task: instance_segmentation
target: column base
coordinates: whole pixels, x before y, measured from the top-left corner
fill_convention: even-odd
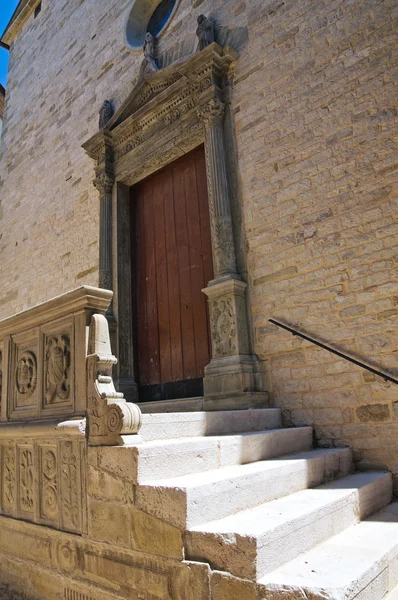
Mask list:
[[[264,375],[261,363],[255,355],[238,355],[213,359],[205,369],[204,386],[204,410],[237,410],[251,408],[263,408],[268,406],[269,396],[267,392],[263,391],[265,386]]]

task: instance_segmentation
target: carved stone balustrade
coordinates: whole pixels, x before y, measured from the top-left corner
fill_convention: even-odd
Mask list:
[[[111,354],[108,325],[105,315],[112,299],[112,291],[87,287],[82,287],[6,319],[0,323],[0,514],[76,533],[83,533],[86,528],[86,477],[88,445],[123,445],[122,434],[137,434],[141,423],[140,410],[134,405],[129,405],[113,386],[112,368],[117,359]]]

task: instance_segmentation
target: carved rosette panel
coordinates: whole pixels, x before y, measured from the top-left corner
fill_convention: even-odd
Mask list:
[[[60,539],[60,540],[55,541],[54,548],[54,552],[53,552],[56,564],[59,569],[69,574],[74,572],[78,568],[81,561],[80,557],[81,555],[81,551],[78,545],[71,540]]]
[[[40,481],[40,490],[39,494],[40,500],[40,515],[42,519],[50,523],[57,524],[59,512],[58,507],[58,471],[57,450],[56,446],[42,446],[40,449],[40,460],[41,464]]]
[[[237,345],[236,317],[234,307],[234,302],[232,297],[226,297],[212,302],[210,307],[213,350],[213,356],[216,357],[232,355],[236,353]]]
[[[19,480],[18,483],[18,506],[21,513],[29,513],[33,515],[35,511],[35,492],[34,488],[35,480],[35,471],[34,450],[32,445],[22,445],[17,447]]]
[[[68,400],[70,396],[70,371],[71,363],[70,338],[67,334],[66,335],[51,336],[46,339],[45,370],[45,402],[46,406],[62,403]]]
[[[9,374],[7,401],[9,405],[7,408],[8,415],[12,418],[26,418],[31,417],[37,414],[38,406],[39,387],[38,350],[39,345],[38,341],[32,339],[32,331],[26,336],[16,336],[16,339],[12,338],[10,357],[11,364]]]
[[[0,514],[10,515],[15,518],[49,526],[69,532],[81,534],[85,523],[84,517],[85,511],[85,463],[83,459],[86,446],[85,440],[71,440],[61,439],[50,443],[46,440],[28,441],[18,440],[14,443],[4,442],[0,444],[0,454],[3,464],[1,484]]]

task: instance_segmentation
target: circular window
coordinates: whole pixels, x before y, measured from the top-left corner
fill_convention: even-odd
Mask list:
[[[127,44],[134,50],[140,50],[143,46],[146,33],[149,32],[156,37],[162,32],[170,20],[177,6],[179,0],[135,0],[133,6],[129,15],[126,30],[126,34]]]

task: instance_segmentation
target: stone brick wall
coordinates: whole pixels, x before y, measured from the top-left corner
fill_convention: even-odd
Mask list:
[[[240,188],[246,242],[256,350],[266,366],[273,404],[283,407],[287,423],[315,425],[320,444],[349,443],[367,458],[384,462],[398,474],[398,416],[396,387],[268,324],[268,318],[278,318],[353,355],[366,359],[398,376],[396,323],[398,314],[397,187],[397,110],[396,105],[398,8],[395,0],[315,0],[181,0],[173,19],[158,43],[163,65],[192,50],[197,15],[202,11],[219,23],[218,37],[239,42],[240,59],[234,73],[233,105],[237,142]],[[125,48],[124,28],[131,5],[131,0],[47,0],[37,19],[30,18],[12,45],[0,174],[0,319],[81,284],[98,284],[98,206],[97,191],[92,187],[93,165],[80,146],[97,130],[98,110],[106,97],[118,107],[134,84],[142,56]]]
[[[247,14],[251,44],[244,71],[237,69],[235,85],[236,121],[248,252],[257,353],[266,361],[273,402],[284,409],[287,423],[315,425],[317,438],[322,445],[348,443],[363,453],[364,458],[381,461],[398,473],[398,400],[397,387],[267,323],[268,318],[279,319],[355,357],[363,358],[398,377],[398,355],[397,334],[398,296],[397,153],[393,137],[397,135],[397,5],[394,1],[312,2],[266,2],[261,10],[250,7]]]

